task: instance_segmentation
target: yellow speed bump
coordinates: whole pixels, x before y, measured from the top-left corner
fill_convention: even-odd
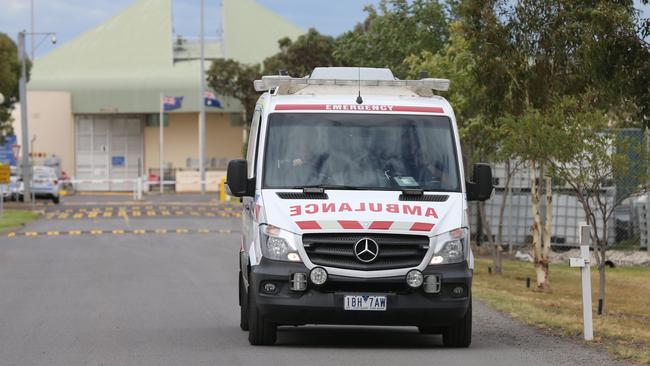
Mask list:
[[[60,235],[59,231],[48,231],[47,234],[47,236],[58,236]]]
[[[190,232],[186,229],[176,229],[176,233],[179,234],[187,233]]]
[[[81,235],[81,231],[77,230],[71,230],[73,231],[68,231],[68,235],[73,236]]]
[[[92,230],[89,232],[93,235],[99,235],[103,234],[103,230]]]
[[[124,234],[124,230],[116,229],[114,230],[112,230],[112,234],[114,234],[119,235]]]

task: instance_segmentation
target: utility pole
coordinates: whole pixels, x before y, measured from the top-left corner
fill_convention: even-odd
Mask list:
[[[22,165],[21,174],[24,185],[23,197],[25,202],[29,202],[32,198],[31,191],[31,187],[32,169],[30,164],[29,147],[28,117],[27,106],[26,85],[27,81],[26,66],[26,61],[27,57],[26,50],[26,37],[28,33],[32,38],[36,35],[51,36],[51,42],[56,44],[56,37],[54,32],[28,32],[24,30],[18,33],[18,57],[21,68],[21,72],[19,82],[19,95],[20,103],[22,143]],[[37,48],[32,42],[33,51]]]
[[[205,110],[204,94],[205,88],[205,69],[204,60],[205,56],[204,51],[204,0],[201,0],[200,5],[200,87],[199,104],[200,108],[199,119],[199,164],[200,178],[201,194],[205,194],[206,189],[205,158],[205,135],[206,131]]]
[[[29,144],[28,121],[26,87],[26,54],[25,45],[26,31],[22,31],[18,33],[18,55],[21,67],[21,73],[19,81],[19,91],[21,118],[22,162],[21,174],[24,185],[23,198],[25,203],[31,201],[31,177],[32,173],[29,158]]]
[[[35,32],[34,11],[34,0],[30,0],[30,14],[31,34],[31,60],[35,60],[35,49],[36,49],[34,40],[35,36]]]

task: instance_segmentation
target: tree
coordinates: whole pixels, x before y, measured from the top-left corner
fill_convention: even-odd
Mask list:
[[[338,61],[334,56],[336,45],[333,37],[322,35],[316,30],[312,28],[305,34],[298,37],[295,42],[288,38],[284,38],[278,41],[280,49],[280,52],[264,60],[263,67],[265,74],[274,74],[281,70],[287,70],[291,76],[302,77],[310,74],[314,68],[320,66],[324,67],[340,65]]]
[[[448,30],[449,10],[442,2],[422,0],[382,0],[377,8],[368,5],[365,9],[368,15],[364,22],[357,24],[353,30],[346,32],[337,39],[335,54],[342,64],[351,66],[384,67],[391,68],[397,77],[404,78],[408,73],[408,65],[403,62],[409,56],[413,54],[418,55],[423,51],[428,51],[434,54],[446,44],[448,37]]]
[[[451,21],[449,29],[449,40],[442,49],[435,53],[427,50],[407,57],[404,62],[409,68],[408,76],[412,78],[418,78],[420,72],[426,71],[433,77],[447,78],[451,80],[450,90],[441,94],[453,104],[462,142],[462,148],[466,157],[465,171],[470,171],[471,161],[485,161],[486,157],[491,157],[493,161],[497,160],[497,152],[495,148],[498,144],[496,131],[492,130],[492,125],[484,123],[485,119],[480,114],[480,100],[474,76],[476,61],[474,55],[470,50],[469,43],[464,37],[462,31],[462,24],[458,21]],[[477,207],[481,218],[483,234],[488,238],[488,244],[492,249],[494,270],[494,274],[501,274],[502,230],[499,230],[495,243],[484,208],[484,203],[480,202]],[[500,218],[499,227],[502,226],[505,201],[504,197]]]
[[[0,32],[0,93],[4,95],[5,101],[0,106],[0,143],[4,143],[4,137],[13,134],[11,113],[16,102],[19,98],[19,82],[21,71],[21,66],[18,60],[18,52],[17,47],[13,40],[6,34]],[[27,71],[28,77],[31,64],[27,60]]]
[[[605,111],[592,110],[584,111],[575,99],[566,99],[556,110],[556,119],[568,122],[560,128],[549,131],[551,139],[565,139],[573,143],[560,146],[556,159],[548,162],[555,176],[574,190],[578,201],[582,205],[588,225],[591,226],[591,236],[599,274],[599,309],[604,311],[606,278],[605,274],[609,232],[609,222],[614,212],[627,198],[647,190],[650,171],[650,154],[642,143],[632,141],[618,134],[616,121],[607,118]],[[636,184],[629,186],[613,185],[622,176]]]
[[[334,50],[334,41],[332,37],[322,35],[314,29],[310,29],[305,35],[300,35],[294,43],[288,38],[284,38],[278,41],[280,51],[276,54],[265,59],[262,64],[247,65],[231,59],[218,59],[213,61],[206,75],[209,86],[218,93],[235,98],[241,103],[244,111],[243,117],[245,129],[248,130],[259,94],[255,89],[253,82],[266,74],[275,74],[280,70],[287,70],[295,76],[304,76],[310,73],[317,66],[337,66],[338,64],[333,54]]]
[[[243,118],[247,125],[251,122],[248,121],[254,110],[256,102],[259,97],[259,93],[254,88],[253,81],[261,77],[261,68],[260,64],[246,65],[231,59],[215,59],[207,72],[207,80],[210,87],[219,93],[235,98],[241,103],[244,111]]]
[[[589,104],[580,105],[585,111],[596,106],[604,106],[607,111],[614,111],[621,101],[639,111],[646,86],[636,87],[637,95],[626,92],[636,80],[622,75],[613,83],[611,70],[636,75],[645,63],[641,56],[645,54],[635,31],[635,14],[632,2],[592,1],[588,4],[566,0],[541,0],[519,1],[495,0],[487,1],[469,0],[459,5],[459,14],[465,26],[465,33],[477,58],[476,79],[479,87],[485,91],[484,113],[490,122],[502,125],[504,151],[528,162],[531,175],[531,198],[534,219],[532,231],[537,277],[537,290],[550,291],[548,276],[548,253],[550,249],[550,232],[552,221],[552,181],[546,166],[555,158],[560,145],[574,143],[566,140],[549,140],[550,132],[571,121],[557,121],[556,103],[568,96],[580,96],[589,93],[593,96]],[[546,187],[546,221],[542,233],[542,220],[539,207],[542,186]],[[620,56],[630,49],[635,51],[633,56]]]
[[[322,35],[314,29],[310,29],[307,34],[299,36],[295,43],[288,38],[284,38],[278,41],[280,51],[276,54],[267,58],[263,62],[263,67],[259,64],[247,65],[231,59],[215,59],[207,73],[207,79],[209,86],[219,93],[237,99],[242,105],[244,109],[244,120],[247,126],[251,124],[249,120],[254,110],[259,94],[254,88],[253,81],[266,74],[275,74],[280,70],[286,70],[297,76],[304,76],[310,73],[317,66],[334,66],[339,65],[333,55],[334,49],[334,41],[332,37]]]

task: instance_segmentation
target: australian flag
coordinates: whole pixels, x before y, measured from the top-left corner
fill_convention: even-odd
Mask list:
[[[183,97],[164,96],[162,101],[163,105],[164,111],[169,111],[181,108],[183,99]]]
[[[216,95],[211,91],[205,91],[204,94],[204,102],[205,106],[209,107],[222,108],[221,102],[217,99]]]

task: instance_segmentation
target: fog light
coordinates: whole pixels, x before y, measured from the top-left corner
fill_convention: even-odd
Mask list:
[[[424,277],[424,291],[427,293],[439,293],[441,288],[441,283],[440,276],[436,275],[429,275]]]
[[[416,288],[421,286],[423,282],[423,277],[422,273],[418,270],[412,270],[407,273],[406,280],[407,284],[412,288]]]
[[[277,293],[276,292],[278,288],[274,283],[268,282],[263,285],[263,292],[271,294]]]
[[[290,279],[290,289],[293,291],[305,291],[307,288],[307,274],[305,273],[292,273]]]
[[[457,286],[452,289],[452,297],[463,297],[465,293],[464,287],[462,286]]]
[[[320,267],[316,267],[311,270],[310,274],[310,278],[312,283],[319,286],[325,283],[327,280],[328,275],[325,269]]]

